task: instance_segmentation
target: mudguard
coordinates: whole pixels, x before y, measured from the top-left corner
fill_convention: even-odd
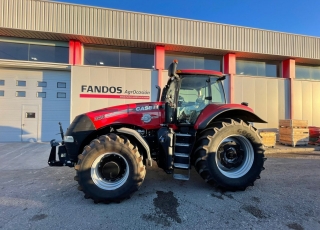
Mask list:
[[[194,126],[196,130],[201,129],[205,129],[212,121],[225,118],[238,118],[248,122],[264,123],[268,123],[262,119],[254,113],[252,109],[246,106],[238,104],[209,104],[202,112],[199,116]]]

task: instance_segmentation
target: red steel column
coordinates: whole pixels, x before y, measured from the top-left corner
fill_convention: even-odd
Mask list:
[[[74,60],[74,64],[76,65],[80,65],[84,64],[82,62],[82,43],[79,41],[75,41]]]
[[[156,46],[155,49],[155,69],[158,70],[158,84],[162,89],[162,73],[164,69],[165,57],[165,47],[163,46]]]
[[[230,103],[234,103],[234,76],[236,73],[236,54],[232,53],[227,53],[229,54],[224,55],[223,60],[223,70],[224,74],[229,74],[230,77],[229,82],[229,95]]]
[[[69,64],[74,65],[82,65],[82,43],[80,41],[74,40],[70,40],[69,43]]]
[[[295,60],[293,59],[287,59],[282,62],[282,77],[284,78],[288,78],[289,80],[289,89],[290,97],[289,101],[290,111],[290,119],[293,119],[294,115],[294,111],[293,107],[294,97],[293,88],[294,90],[295,69]]]
[[[69,43],[69,63],[70,65],[74,65],[74,40],[70,40]]]

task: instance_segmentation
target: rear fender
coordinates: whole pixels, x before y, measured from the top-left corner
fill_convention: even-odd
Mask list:
[[[244,109],[236,108],[238,109],[230,108],[224,108],[226,109],[219,110],[204,118],[199,117],[195,124],[195,129],[204,129],[211,123],[217,120],[220,120],[224,118],[238,118],[245,121],[249,122],[264,123],[268,123],[262,119],[258,116],[252,112]]]

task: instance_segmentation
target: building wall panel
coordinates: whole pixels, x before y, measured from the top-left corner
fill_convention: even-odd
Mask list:
[[[71,82],[72,80],[71,89],[71,120],[73,120],[77,115],[91,111],[117,105],[135,103],[150,101],[155,100],[157,92],[154,83],[157,82],[157,75],[156,71],[141,69],[130,69],[111,67],[101,67],[79,66],[73,66],[71,73]],[[110,92],[107,93],[81,92],[81,85],[92,86],[122,87],[122,93],[115,93],[112,95],[131,95],[148,96],[150,99],[124,99],[118,98],[114,99],[104,98],[81,98],[79,94],[90,94],[90,93],[102,95],[111,94]],[[126,90],[131,91],[135,90],[142,91],[149,91],[151,94],[130,94],[126,93]]]
[[[294,80],[294,86],[293,90],[294,94],[294,103],[293,101],[294,117],[292,118],[297,119],[308,120],[309,126],[320,126],[320,99],[319,101],[320,95],[320,82],[313,81],[299,80]]]
[[[279,119],[287,119],[289,112],[289,101],[285,100],[289,95],[289,91],[288,84],[286,79],[255,77],[235,76],[234,83],[234,95],[235,103],[248,102],[250,107],[252,108],[257,115],[269,123],[263,124],[256,123],[255,126],[260,129],[269,129],[276,130],[278,126]]]

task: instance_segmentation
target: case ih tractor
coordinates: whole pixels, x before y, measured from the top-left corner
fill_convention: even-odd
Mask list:
[[[79,185],[79,189],[85,194],[85,198],[92,198],[95,203],[102,202],[106,203],[117,202],[130,197],[143,183],[146,173],[146,166],[152,166],[152,159],[156,161],[158,166],[176,179],[188,181],[191,167],[194,166],[196,170],[205,181],[222,189],[231,191],[244,190],[249,186],[253,186],[255,180],[260,178],[260,174],[264,167],[264,148],[257,130],[253,127],[252,122],[265,123],[249,108],[247,103],[237,104],[226,104],[222,81],[226,78],[221,72],[205,70],[176,70],[178,61],[174,61],[170,66],[168,71],[169,79],[160,96],[160,90],[158,86],[158,101],[152,102],[129,104],[101,109],[77,116],[73,121],[64,135],[60,123],[60,129],[63,140],[61,144],[51,140],[52,148],[48,162],[50,166],[67,166],[74,167],[76,171],[75,179]],[[56,161],[56,149],[58,149],[59,161]]]

